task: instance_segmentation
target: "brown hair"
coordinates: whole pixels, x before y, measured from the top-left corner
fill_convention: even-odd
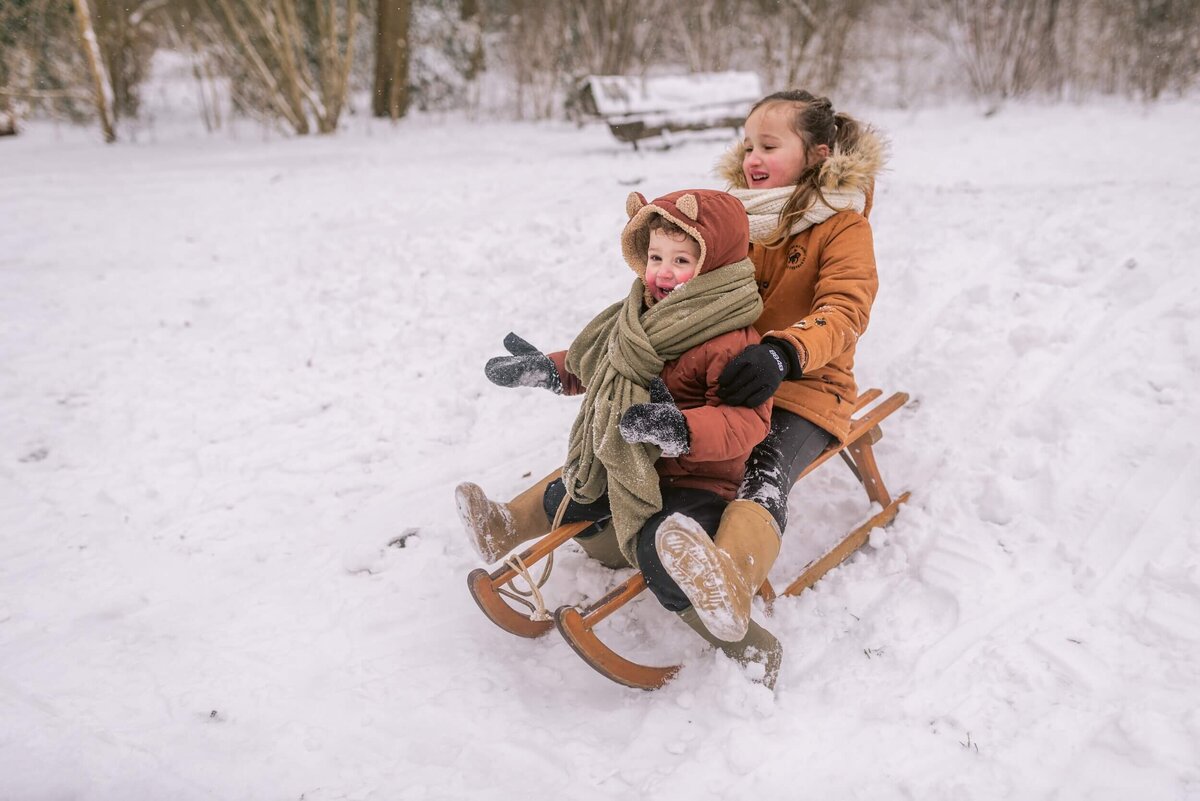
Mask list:
[[[684,241],[692,236],[678,225],[670,220],[658,214],[654,214],[647,224],[647,233],[657,230],[661,231],[670,238],[676,241]]]
[[[847,114],[835,113],[830,98],[816,96],[804,90],[789,90],[771,94],[758,101],[751,109],[750,115],[761,108],[786,104],[792,108],[791,128],[801,138],[806,154],[820,145],[826,145],[832,152],[845,152],[854,150],[865,129],[863,125]],[[791,227],[817,199],[827,203],[820,189],[821,161],[811,166],[802,173],[792,194],[780,213],[778,226],[766,240],[767,247],[778,247],[787,239]]]

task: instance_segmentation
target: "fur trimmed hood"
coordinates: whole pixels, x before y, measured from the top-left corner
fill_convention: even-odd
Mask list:
[[[621,235],[622,251],[625,261],[640,279],[645,276],[649,238],[649,224],[652,216],[660,216],[680,227],[699,243],[700,253],[695,274],[699,275],[748,258],[749,222],[742,202],[727,193],[705,189],[692,189],[670,193],[649,202],[639,193],[633,192],[627,197],[626,210],[630,218]]]
[[[836,147],[822,165],[820,173],[820,185],[823,190],[845,190],[862,189],[870,198],[877,175],[884,169],[888,154],[888,142],[878,130],[864,125],[859,140],[853,150],[843,151]],[[742,168],[743,144],[739,140],[719,159],[714,172],[728,183],[729,188],[746,189],[747,185]]]

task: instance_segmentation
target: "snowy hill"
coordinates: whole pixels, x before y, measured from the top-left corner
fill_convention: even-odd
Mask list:
[[[788,649],[776,695],[750,682],[647,596],[603,625],[610,643],[650,663],[685,662],[680,678],[656,694],[627,690],[594,674],[556,634],[534,642],[509,637],[478,614],[464,583],[476,561],[458,529],[451,489],[465,479],[505,497],[560,463],[577,401],[489,385],[480,369],[510,329],[544,348],[562,346],[601,307],[623,295],[630,279],[617,247],[626,194],[718,185],[710,169],[726,143],[721,136],[639,154],[616,145],[602,128],[418,121],[302,140],[160,138],[105,148],[80,132],[36,127],[0,145],[0,799],[456,799],[465,798],[1200,799],[1200,311],[1199,167],[1191,152],[1200,105],[1156,106],[1015,107],[987,120],[967,109],[862,114],[892,136],[894,154],[872,212],[882,289],[857,364],[860,384],[910,392],[915,401],[890,419],[877,452],[891,490],[914,492],[895,524],[808,594],[779,602],[767,623]],[[796,488],[777,583],[869,514],[861,491],[836,459]],[[568,547],[546,589],[551,607],[598,596],[620,578]]]

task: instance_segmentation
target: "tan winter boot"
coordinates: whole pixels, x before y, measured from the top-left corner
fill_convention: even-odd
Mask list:
[[[744,666],[760,663],[763,667],[763,676],[754,678],[773,690],[777,680],[782,662],[783,648],[774,635],[751,619],[746,636],[736,643],[725,642],[712,635],[705,627],[694,606],[678,614],[680,619],[707,641]]]
[[[736,643],[747,637],[753,595],[766,579],[780,549],[780,536],[774,519],[766,509],[750,500],[733,500],[723,513],[716,537],[712,538],[694,521],[682,515],[672,515],[661,524],[656,533],[656,549],[664,568],[689,599],[707,630],[723,642]]]
[[[556,471],[524,491],[507,503],[498,503],[488,499],[482,488],[468,481],[458,485],[455,491],[458,514],[468,533],[469,540],[486,563],[495,562],[522,543],[542,536],[549,532],[551,522],[546,516],[543,505],[543,496],[548,485],[561,476],[561,469]]]
[[[614,526],[609,522],[600,532],[587,536],[576,536],[575,540],[591,558],[596,560],[608,568],[615,569],[631,567],[619,547]]]

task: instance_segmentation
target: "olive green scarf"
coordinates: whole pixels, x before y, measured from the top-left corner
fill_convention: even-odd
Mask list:
[[[747,259],[697,276],[671,292],[666,298],[643,311],[644,283],[635,279],[627,297],[603,311],[583,329],[567,351],[566,366],[588,389],[571,431],[564,480],[570,498],[581,503],[591,503],[607,493],[621,550],[636,565],[635,536],[647,519],[662,507],[659,478],[653,465],[661,453],[657,445],[625,442],[617,428],[621,416],[631,405],[649,402],[649,382],[661,373],[665,364],[717,335],[752,325],[763,310],[751,262]]]

